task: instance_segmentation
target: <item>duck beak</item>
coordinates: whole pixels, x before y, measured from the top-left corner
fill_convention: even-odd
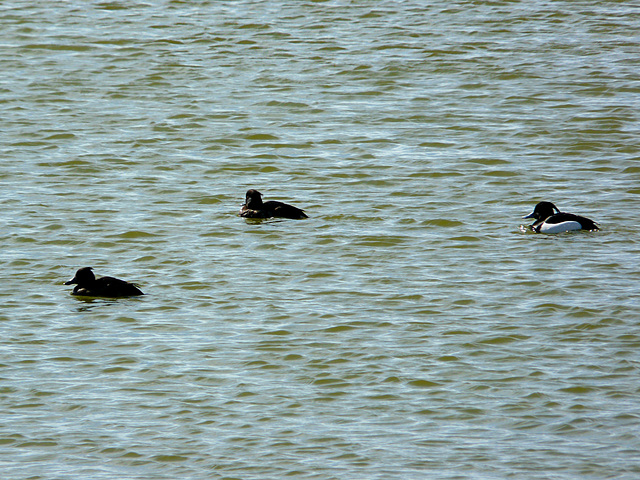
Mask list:
[[[75,277],[65,282],[64,285],[71,285],[77,283],[77,282]]]
[[[531,212],[531,213],[527,215],[522,217],[522,219],[535,218],[535,216],[534,212]]]

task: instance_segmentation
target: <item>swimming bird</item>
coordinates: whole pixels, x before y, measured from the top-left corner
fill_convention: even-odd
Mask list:
[[[143,295],[143,292],[138,289],[134,284],[116,278],[105,276],[96,279],[91,267],[83,267],[78,270],[73,278],[65,283],[65,285],[77,284],[73,290],[71,295],[101,297],[123,297],[128,296]]]
[[[561,212],[552,202],[539,202],[535,207],[532,213],[522,217],[523,219],[534,218],[535,222],[530,227],[535,233],[558,233],[576,230],[584,230],[595,231],[599,230],[598,224],[592,220],[585,217],[569,213]]]
[[[303,210],[288,204],[278,201],[269,201],[263,202],[261,192],[251,189],[246,192],[246,198],[245,202],[242,206],[239,215],[246,218],[266,218],[277,217],[293,219],[303,219],[308,217]]]

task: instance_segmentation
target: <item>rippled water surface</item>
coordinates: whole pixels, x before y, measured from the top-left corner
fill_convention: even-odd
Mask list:
[[[640,94],[640,9],[635,2],[595,1],[284,1],[32,2],[13,0],[0,4],[1,231],[0,352],[0,470],[3,479],[567,479],[640,478],[640,348],[638,212],[640,208],[639,122]],[[520,232],[521,218],[541,199],[598,220],[602,230],[549,236]],[[81,266],[139,283],[147,296],[119,300],[74,298],[63,284]],[[254,221],[236,216],[248,187],[306,209],[310,219]]]

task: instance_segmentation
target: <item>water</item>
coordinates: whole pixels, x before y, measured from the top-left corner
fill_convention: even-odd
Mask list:
[[[472,479],[636,479],[640,471],[639,345],[637,212],[640,205],[638,7],[632,2],[365,2],[292,0],[281,2],[60,2],[50,6],[11,0],[0,5],[2,154],[0,202],[3,210],[0,369],[0,470],[4,479],[267,479]],[[603,230],[550,236],[520,233],[521,218],[541,199],[598,220]],[[139,283],[147,294],[142,298],[81,300],[62,284],[81,266]],[[236,216],[248,187],[306,209],[308,221],[247,221]]]

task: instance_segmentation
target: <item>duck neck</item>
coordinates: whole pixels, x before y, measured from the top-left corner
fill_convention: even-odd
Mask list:
[[[263,202],[261,197],[259,196],[253,196],[255,197],[251,197],[246,201],[247,208],[255,210],[259,209],[263,206]]]

